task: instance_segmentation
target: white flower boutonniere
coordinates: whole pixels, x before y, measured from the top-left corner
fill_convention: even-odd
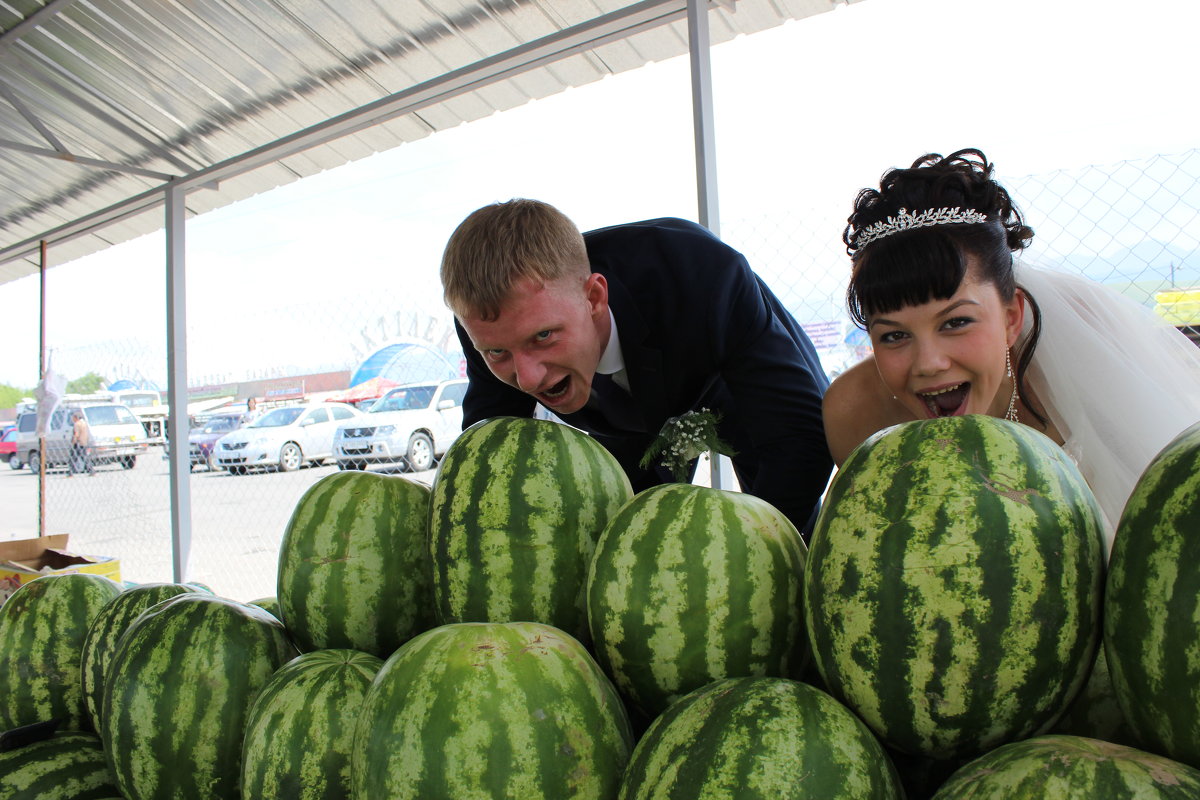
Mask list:
[[[640,466],[646,469],[661,455],[660,463],[671,471],[676,481],[683,482],[689,478],[689,464],[701,454],[710,450],[728,456],[736,455],[731,447],[719,438],[717,427],[721,415],[706,408],[702,408],[667,420],[641,459]]]

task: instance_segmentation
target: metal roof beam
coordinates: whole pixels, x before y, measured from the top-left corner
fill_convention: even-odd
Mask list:
[[[116,171],[138,175],[163,181],[168,181],[176,177],[171,175],[141,168],[72,154],[66,151],[52,150],[3,139],[0,139],[0,149],[10,149],[34,155],[107,170]]]
[[[230,159],[172,180],[170,185],[188,189],[201,188],[278,161],[305,150],[459,95],[584,51],[685,18],[687,0],[645,0],[477,62],[337,116]],[[160,204],[167,186],[159,187],[0,250],[0,265],[36,254],[39,241],[60,242],[74,239],[120,219]]]
[[[14,44],[30,31],[45,24],[49,19],[57,15],[68,6],[73,4],[76,0],[51,0],[47,4],[38,9],[7,31],[0,33],[0,51]]]

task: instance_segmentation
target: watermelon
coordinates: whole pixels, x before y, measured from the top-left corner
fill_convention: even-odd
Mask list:
[[[1200,534],[1200,423],[1181,433],[1152,460],[1138,480],[1119,521],[1110,560],[1104,610],[1104,640],[1114,691],[1124,714],[1143,747],[1200,768]]]
[[[588,565],[603,527],[616,510],[633,496],[629,481],[617,460],[595,440],[570,426],[546,420],[502,417],[474,424],[453,443],[437,470],[432,493],[431,532],[436,610],[441,623],[535,621],[557,627],[586,643],[588,637],[584,592]]]
[[[239,787],[242,738],[249,707],[259,691],[280,666],[298,655],[279,621],[263,610],[213,595],[186,592],[149,608],[132,623],[121,640],[107,671],[101,717],[101,739],[119,790],[132,800],[221,800],[240,797]]]
[[[84,643],[90,625],[101,609],[121,593],[123,587],[109,578],[83,573],[42,576],[22,585],[0,608],[0,731],[53,719],[60,720],[60,730],[88,730],[90,725],[83,694],[81,665]]]
[[[969,763],[952,775],[934,796],[935,800],[1042,800],[1046,798],[1093,798],[1107,800],[1200,800],[1200,771],[1181,763],[1125,746],[1089,738],[1066,735],[1046,735],[1003,745]]]
[[[561,630],[537,623],[456,623],[435,628],[410,640],[388,659],[376,677],[363,704],[352,750],[352,797],[356,800],[465,800],[469,798],[503,798],[545,800],[614,798],[633,743],[629,723],[616,691],[580,643]]]
[[[686,484],[666,484],[643,491],[618,512],[603,533],[591,565],[587,591],[589,618],[597,659],[640,719],[651,720],[674,700],[710,682],[727,677],[798,677],[805,666],[806,640],[803,628],[802,599],[805,547],[795,527],[773,506],[755,496]]]
[[[780,678],[732,678],[715,681],[679,699],[657,718],[637,744],[622,782],[619,800],[734,798],[741,800],[802,800],[806,798],[870,800],[898,800],[903,796],[893,767],[872,733],[854,714],[827,694],[806,684]]]
[[[383,663],[377,656],[351,650],[327,649],[303,654],[280,668],[258,694],[249,712],[242,752],[242,795],[255,800],[332,800],[350,797],[350,758],[355,724],[368,688]]]
[[[1082,736],[1137,748],[1145,749],[1121,709],[1114,690],[1104,647],[1098,647],[1095,661],[1088,679],[1075,699],[1050,729],[1048,733]]]
[[[855,710],[886,744],[902,752],[937,759],[973,758],[1003,743],[1039,733],[1064,711],[1086,679],[1098,640],[1103,572],[1102,513],[1079,471],[1052,440],[1029,427],[981,414],[907,422],[875,434],[853,451],[831,483],[812,536],[805,577],[806,629],[828,691]]]
[[[155,583],[139,585],[126,590],[102,608],[92,622],[83,643],[81,658],[81,673],[82,689],[88,717],[94,730],[100,730],[99,713],[103,695],[104,676],[120,637],[134,620],[144,611],[157,603],[183,593],[204,591],[193,586],[176,583]]]
[[[430,488],[407,478],[364,471],[346,471],[322,477],[303,494],[290,517],[280,546],[277,593],[280,617],[302,652],[323,649],[354,649],[385,658],[407,639],[433,625],[431,571],[427,548]]]
[[[58,732],[50,737],[13,750],[0,751],[0,797],[4,800],[96,800],[117,796],[117,790],[105,759],[100,740],[92,734],[80,732]]]
[[[272,596],[255,599],[249,602],[250,605],[256,606],[268,612],[277,618],[280,618],[282,613],[279,606],[278,599]]]

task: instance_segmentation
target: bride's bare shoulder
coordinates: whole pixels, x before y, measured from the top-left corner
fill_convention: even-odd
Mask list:
[[[879,376],[871,356],[846,370],[831,382],[823,400],[823,418],[827,442],[835,463],[840,465],[854,448],[873,433],[894,423],[891,397]]]

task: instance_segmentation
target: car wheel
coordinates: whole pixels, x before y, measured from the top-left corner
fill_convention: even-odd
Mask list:
[[[12,453],[9,458],[9,465],[11,469],[15,470],[19,470],[23,466],[15,453]]]
[[[291,441],[283,445],[280,452],[279,464],[281,471],[290,472],[299,469],[303,461],[303,457],[300,447]]]
[[[37,474],[40,469],[40,457],[37,451],[30,451],[28,458],[28,464],[31,472]]]
[[[120,459],[121,466],[127,470],[133,469],[136,464],[136,456],[125,456]]]
[[[434,461],[434,451],[432,441],[428,435],[418,431],[410,437],[406,457],[410,469],[415,472],[425,471],[432,468]]]

